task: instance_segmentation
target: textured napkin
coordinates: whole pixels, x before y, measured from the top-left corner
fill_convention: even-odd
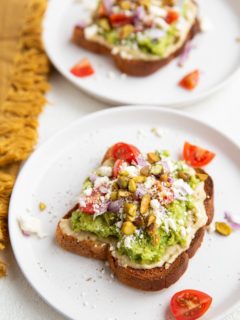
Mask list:
[[[7,220],[9,200],[14,183],[21,161],[25,160],[33,150],[37,140],[38,117],[46,103],[45,94],[49,87],[47,80],[47,76],[49,72],[49,62],[44,52],[41,40],[41,32],[42,20],[47,4],[47,0],[1,0],[0,7],[0,250],[4,250],[8,242],[8,233]],[[0,277],[6,275],[6,264],[0,261]]]

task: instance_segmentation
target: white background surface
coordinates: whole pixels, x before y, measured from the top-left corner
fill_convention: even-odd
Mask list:
[[[42,115],[40,121],[40,140],[40,144],[57,131],[61,129],[83,115],[108,107],[107,105],[88,97],[76,89],[59,75],[54,73],[51,80],[53,89],[48,96],[49,103]],[[9,265],[9,274],[7,278],[0,281],[0,319],[19,320],[34,320],[47,319],[49,320],[64,319],[41,300],[35,292],[31,289],[22,275],[14,259],[10,249],[7,252],[6,260]],[[186,108],[183,110],[209,123],[231,136],[240,146],[240,72],[231,83],[222,91],[209,99],[194,106]],[[237,315],[225,318],[227,320],[235,320],[240,318],[240,309]]]

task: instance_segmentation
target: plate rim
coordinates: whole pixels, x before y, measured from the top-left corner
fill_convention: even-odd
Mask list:
[[[210,124],[199,119],[195,116],[191,115],[184,111],[180,110],[159,107],[152,105],[128,105],[126,106],[120,106],[113,108],[108,108],[88,114],[79,118],[64,128],[59,130],[44,142],[40,144],[30,156],[23,164],[16,180],[10,199],[8,221],[10,242],[14,256],[19,267],[26,280],[38,295],[51,307],[60,314],[69,319],[73,319],[64,311],[61,308],[50,301],[42,294],[34,280],[28,276],[24,268],[24,260],[15,245],[14,234],[14,223],[16,216],[12,212],[13,203],[18,185],[24,176],[28,166],[28,163],[34,161],[34,158],[46,148],[53,143],[55,139],[56,139],[68,131],[90,119],[106,114],[111,113],[109,114],[115,113],[133,111],[133,107],[137,110],[151,112],[165,113],[175,115],[187,119],[187,121],[192,121],[210,129],[224,138],[238,150],[240,155],[240,145],[233,139]],[[240,298],[239,301],[235,303],[222,315],[213,319],[215,320],[227,320],[234,319],[234,312],[240,312]]]
[[[54,54],[52,54],[52,49],[48,46],[48,42],[47,40],[48,36],[47,27],[46,29],[50,8],[55,5],[55,3],[60,0],[51,0],[49,2],[47,10],[44,17],[43,24],[43,30],[42,37],[44,45],[45,50],[49,58],[54,66],[60,73],[63,77],[71,83],[79,90],[94,98],[94,99],[114,105],[136,105],[136,102],[130,102],[122,97],[121,100],[107,97],[100,93],[96,93],[91,89],[77,81],[73,76],[60,65],[57,62],[54,57]],[[212,86],[208,89],[198,94],[194,97],[190,99],[180,101],[180,102],[164,102],[149,103],[154,106],[172,108],[180,108],[183,106],[188,106],[193,105],[204,100],[218,92],[230,83],[240,71],[240,56],[237,68],[230,72],[225,79]],[[145,105],[146,103],[142,104],[138,102],[137,105]]]

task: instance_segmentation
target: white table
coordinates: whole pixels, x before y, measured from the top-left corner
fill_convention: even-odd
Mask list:
[[[6,259],[9,264],[9,274],[7,278],[0,281],[0,320],[60,320],[65,319],[44,302],[27,283],[15,261],[10,247],[6,253]],[[71,85],[56,72],[51,77],[52,89],[48,96],[49,104],[45,109],[40,118],[40,126],[39,131],[40,137],[39,144],[42,143],[57,131],[65,127],[78,118],[95,111],[108,107],[107,104],[97,101],[87,96]],[[229,84],[221,92],[194,106],[185,108],[183,110],[212,125],[223,131],[235,140],[240,146],[240,71]],[[240,320],[240,309],[234,316],[225,320]]]

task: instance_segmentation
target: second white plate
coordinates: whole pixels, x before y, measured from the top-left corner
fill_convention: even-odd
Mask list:
[[[230,77],[240,67],[240,46],[236,40],[240,35],[240,0],[198,0],[202,16],[210,23],[208,32],[198,35],[193,41],[196,48],[192,50],[191,55],[184,68],[179,68],[175,59],[169,65],[151,76],[143,78],[123,77],[113,64],[110,58],[91,53],[74,45],[70,40],[74,26],[87,14],[86,7],[86,1],[88,6],[97,0],[50,0],[44,24],[44,41],[47,52],[54,65],[65,77],[79,88],[97,98],[115,104],[150,104],[174,107],[185,105],[201,100],[223,86]],[[69,69],[84,57],[88,57],[97,73],[92,77],[81,79],[72,75]],[[182,77],[195,69],[199,69],[201,73],[200,83],[196,90],[189,92],[178,87],[177,83]]]

